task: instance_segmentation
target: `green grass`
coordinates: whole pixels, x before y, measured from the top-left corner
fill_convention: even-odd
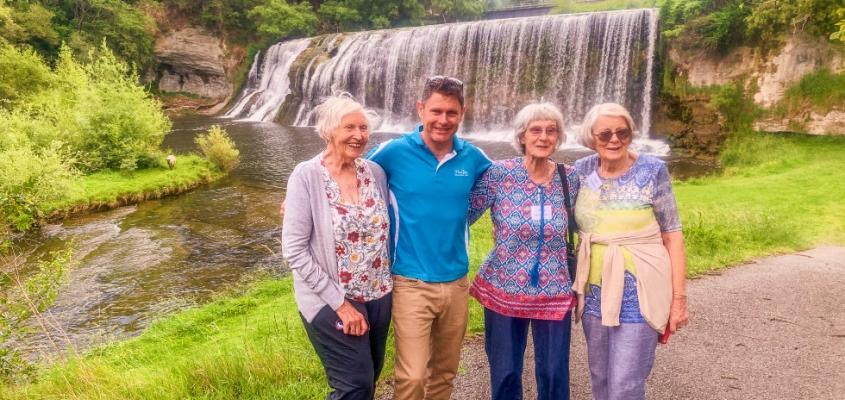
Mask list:
[[[294,303],[290,278],[260,281],[244,294],[226,298],[163,318],[138,337],[101,348],[83,357],[48,368],[37,384],[0,388],[0,398],[77,399],[223,399],[242,398],[321,399],[328,390],[319,361],[306,338]],[[734,136],[727,144],[722,156],[724,174],[675,184],[675,191],[682,215],[689,256],[689,276],[693,276],[761,256],[799,250],[822,244],[845,244],[845,187],[840,183],[845,181],[845,138],[796,135],[743,134]],[[484,218],[473,227],[470,254],[473,274],[492,246],[492,228],[489,218]],[[472,300],[468,332],[479,333],[483,326],[481,308]],[[385,375],[392,371],[392,342],[390,338]]]
[[[180,193],[223,176],[213,165],[200,156],[191,154],[179,156],[173,169],[163,167],[140,170],[130,173],[114,171],[104,171],[76,178],[63,198],[53,203],[45,204],[43,208],[46,214],[55,216],[104,208],[112,208],[122,205],[140,202],[146,199],[158,198],[171,194]]]
[[[694,276],[708,270],[735,264],[756,257],[799,250],[822,244],[845,244],[845,184],[845,159],[841,156],[845,148],[845,137],[835,137],[747,133],[730,138],[721,156],[724,169],[724,174],[675,184],[675,191],[681,213],[688,250],[689,275]]]
[[[592,12],[618,10],[626,9],[647,8],[657,7],[657,0],[609,0],[585,2],[579,2],[575,0],[559,0],[556,7],[553,11],[559,13],[573,13]]]
[[[779,115],[794,114],[805,110],[828,111],[837,106],[842,107],[845,102],[845,73],[834,74],[827,70],[822,70],[806,75],[799,81],[787,89],[782,100],[774,108],[774,113]]]

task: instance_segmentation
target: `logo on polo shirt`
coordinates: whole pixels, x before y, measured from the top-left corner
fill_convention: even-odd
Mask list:
[[[468,177],[469,175],[468,171],[467,171],[463,169],[456,169],[454,172],[454,176],[461,177]]]

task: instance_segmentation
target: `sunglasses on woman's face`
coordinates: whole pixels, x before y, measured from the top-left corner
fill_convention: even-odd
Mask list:
[[[593,136],[601,142],[610,142],[615,134],[619,141],[625,141],[632,137],[632,131],[629,129],[619,129],[615,131],[605,130],[598,133],[593,133]]]

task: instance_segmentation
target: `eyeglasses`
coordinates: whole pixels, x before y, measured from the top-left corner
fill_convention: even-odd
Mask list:
[[[454,90],[463,90],[464,83],[462,81],[452,77],[440,75],[436,75],[428,78],[426,82],[426,87],[432,90],[440,90],[442,89],[447,91]]]
[[[597,139],[602,142],[610,142],[615,134],[619,141],[625,141],[632,137],[632,131],[629,129],[619,129],[615,131],[606,130],[592,135]]]
[[[549,136],[556,136],[559,132],[558,127],[550,127],[546,128],[538,127],[531,127],[526,132],[531,135],[535,136],[539,136],[545,132]]]

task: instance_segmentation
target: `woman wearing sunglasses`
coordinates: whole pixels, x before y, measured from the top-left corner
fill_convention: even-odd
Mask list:
[[[645,399],[645,381],[651,371],[659,336],[667,330],[674,332],[688,323],[685,283],[686,268],[683,235],[668,170],[662,161],[654,157],[635,153],[628,148],[638,133],[629,112],[620,104],[606,103],[594,106],[586,115],[579,134],[579,143],[598,152],[577,161],[575,166],[580,184],[575,211],[580,239],[576,277],[573,289],[578,295],[577,316],[581,317],[586,338],[593,396],[596,400]]]

